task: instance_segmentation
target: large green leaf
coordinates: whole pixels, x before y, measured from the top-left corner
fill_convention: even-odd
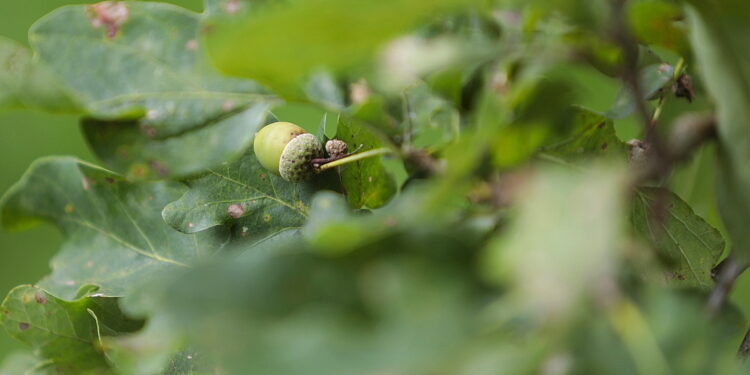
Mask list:
[[[210,56],[219,69],[230,74],[253,78],[269,85],[278,91],[294,95],[298,93],[292,86],[300,83],[303,76],[316,68],[323,67],[331,69],[335,72],[353,67],[366,61],[387,41],[417,26],[419,22],[435,16],[456,6],[477,3],[473,0],[362,0],[354,4],[346,0],[314,0],[287,2],[284,6],[272,7],[261,12],[243,13],[210,19],[206,26],[209,30],[205,36]]]
[[[82,104],[91,116],[102,119],[135,118],[143,129],[154,136],[165,137],[177,134],[201,125],[224,114],[228,110],[244,107],[257,98],[261,88],[251,81],[226,78],[216,73],[206,60],[198,43],[199,27],[199,15],[170,4],[139,2],[103,2],[98,4],[67,6],[57,9],[34,24],[29,31],[30,42],[39,57],[63,83],[72,97]]]
[[[750,55],[746,16],[750,8],[747,2],[739,0],[722,1],[691,1],[692,6],[687,8],[688,21],[691,29],[690,40],[696,55],[703,81],[708,91],[714,99],[718,112],[719,160],[717,191],[719,209],[731,240],[735,256],[743,262],[750,262],[750,233],[747,229],[747,224],[750,220],[750,199],[747,193],[750,189],[750,171],[746,168],[750,161],[750,127],[748,123],[750,116]]]
[[[218,120],[198,129],[165,139],[153,138],[139,129],[138,123],[133,121],[107,121],[88,119],[82,120],[82,130],[95,154],[104,161],[105,165],[133,179],[178,178],[197,174],[206,170],[237,158],[249,147],[258,128],[264,124],[271,104],[265,101],[260,101],[240,112]]]
[[[52,222],[58,226],[66,238],[59,252],[51,262],[52,274],[43,279],[39,285],[59,297],[72,300],[80,288],[94,286],[100,294],[108,296],[122,296],[138,288],[142,283],[157,280],[170,270],[183,269],[198,260],[212,254],[222,247],[227,238],[227,231],[217,230],[189,235],[178,232],[162,221],[161,210],[166,204],[179,198],[186,190],[184,185],[172,182],[134,184],[126,182],[122,177],[106,170],[69,158],[48,158],[35,162],[20,181],[0,201],[3,225],[9,229],[23,229],[43,220]]]
[[[367,207],[376,208],[383,206],[396,194],[397,188],[394,178],[387,170],[382,163],[382,157],[378,156],[354,162],[341,167],[341,180],[351,206],[355,208]],[[337,138],[347,143],[350,150],[355,150],[362,144],[361,152],[387,146],[383,139],[367,127],[354,120],[349,120],[341,117],[337,126]]]
[[[311,183],[291,183],[268,171],[259,164],[251,147],[243,157],[232,163],[216,169],[211,169],[203,176],[187,182],[190,188],[182,197],[166,206],[163,211],[164,220],[170,225],[184,233],[193,233],[229,222],[233,223],[239,230],[239,236],[258,239],[281,230],[298,227],[304,224],[308,215],[309,205],[314,188]]]
[[[74,111],[77,107],[66,94],[53,76],[37,61],[33,59],[31,53],[27,48],[8,38],[0,37],[0,109],[10,108],[15,109],[22,108],[39,109],[51,111]]]
[[[664,279],[671,284],[708,288],[712,285],[711,270],[717,263],[723,252],[725,244],[720,232],[694,213],[690,206],[673,193],[665,189],[644,187],[638,190],[634,199],[632,210],[632,222],[637,233],[651,245],[658,254],[667,259],[667,268]],[[663,217],[659,217],[659,209],[664,209]]]
[[[59,299],[39,288],[31,286],[21,286],[12,290],[0,306],[0,320],[10,335],[30,346],[38,357],[51,360],[55,373],[64,374],[97,373],[109,373],[110,367],[101,349],[101,338],[107,336],[113,336],[141,329],[142,322],[129,319],[122,314],[117,306],[117,299],[102,297],[86,297],[70,302]]]

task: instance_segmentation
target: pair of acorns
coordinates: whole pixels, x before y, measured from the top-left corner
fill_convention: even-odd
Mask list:
[[[319,172],[320,165],[315,165],[316,159],[322,162],[338,159],[346,156],[347,146],[345,142],[337,139],[329,140],[324,147],[330,158],[323,159],[323,147],[320,141],[315,135],[308,133],[302,128],[292,123],[286,122],[275,122],[264,127],[256,133],[254,140],[254,151],[257,159],[264,168],[291,182],[299,182],[306,181]]]

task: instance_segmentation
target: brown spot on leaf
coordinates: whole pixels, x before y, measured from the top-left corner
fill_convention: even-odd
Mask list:
[[[129,153],[129,147],[124,145],[122,146],[117,147],[116,152],[117,156],[122,159],[124,159],[128,157]]]
[[[65,205],[64,210],[65,212],[69,214],[73,212],[74,210],[74,206],[70,203],[69,203]]]
[[[222,105],[222,110],[226,112],[231,111],[233,108],[234,110],[235,105],[234,101],[230,100],[226,100]]]
[[[145,165],[138,163],[140,164],[135,164],[131,166],[130,171],[130,175],[131,175],[138,178],[142,178],[146,173],[147,169]]]
[[[597,127],[599,129],[605,128],[604,127],[606,124],[606,122],[602,122],[598,124]]]
[[[142,127],[142,131],[147,137],[151,138],[155,138],[156,137],[158,133],[156,128],[152,126],[144,126]]]
[[[677,277],[680,280],[685,280],[685,276],[681,274],[678,274]]]
[[[203,25],[200,30],[200,33],[205,35],[211,33],[213,29],[213,26],[211,25]]]
[[[103,27],[106,29],[106,36],[111,39],[115,37],[121,25],[127,20],[129,12],[125,3],[117,1],[104,1],[99,3],[86,6],[86,12],[92,26],[97,29]]]
[[[24,322],[20,322],[19,324],[19,328],[21,331],[25,331],[29,329],[30,327],[29,323]]]
[[[151,168],[161,177],[163,177],[167,175],[168,174],[168,170],[164,165],[159,162],[155,160],[151,160],[149,163]]]
[[[37,293],[35,296],[35,301],[39,304],[46,304],[47,302],[47,298],[41,293]]]
[[[245,211],[242,205],[238,204],[234,204],[230,205],[227,210],[228,215],[233,218],[236,219],[242,217]]]
[[[602,150],[606,150],[608,146],[608,142],[607,144],[606,142],[602,144],[600,148]]]
[[[263,216],[263,220],[266,222],[270,222],[271,218],[271,215],[269,214],[264,214]]]
[[[110,177],[106,177],[105,180],[108,184],[112,184],[116,181],[114,179]]]

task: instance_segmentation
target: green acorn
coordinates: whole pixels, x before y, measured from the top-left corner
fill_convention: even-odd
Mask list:
[[[317,137],[306,132],[303,128],[288,122],[276,122],[263,127],[256,135],[254,141],[254,149],[257,159],[264,168],[291,182],[302,182],[312,177],[316,173],[310,161],[323,156],[323,147]]]

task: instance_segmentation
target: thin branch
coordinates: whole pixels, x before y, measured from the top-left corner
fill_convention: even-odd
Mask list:
[[[721,310],[725,304],[732,289],[738,277],[747,269],[747,265],[741,264],[732,257],[728,257],[712,270],[712,275],[716,283],[708,298],[707,309],[710,316],[716,316]]]
[[[704,143],[715,138],[717,125],[715,116],[711,114],[702,114],[688,113],[677,118],[674,122],[672,129],[661,156],[657,156],[653,151],[653,146],[643,142],[635,142],[629,143],[631,148],[631,159],[637,156],[642,159],[638,163],[643,169],[639,170],[634,182],[636,186],[650,180],[660,179],[669,175],[674,165],[689,159],[696,150]],[[645,156],[634,155],[636,145],[642,148],[642,152],[646,152]]]
[[[742,360],[746,360],[750,354],[750,328],[746,333],[742,341],[738,351],[738,357]]]
[[[638,60],[638,54],[639,54],[637,41],[633,37],[628,25],[625,10],[625,4],[627,0],[615,0],[613,7],[613,39],[619,45],[623,52],[623,56],[622,79],[630,91],[635,103],[637,113],[643,124],[645,135],[645,140],[649,142],[655,137],[651,116],[644,100],[644,96],[639,77]]]

